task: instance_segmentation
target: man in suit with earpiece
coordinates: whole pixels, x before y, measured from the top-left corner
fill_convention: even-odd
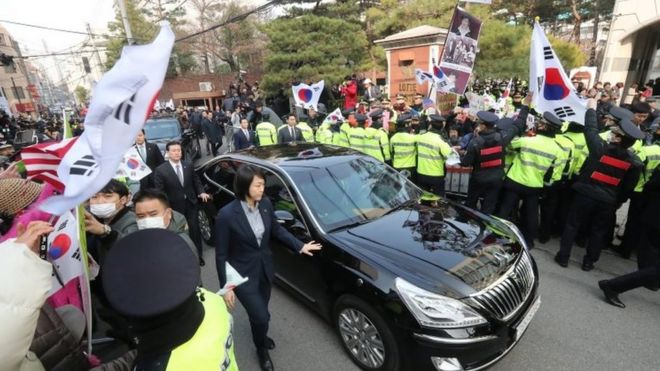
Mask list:
[[[295,114],[291,113],[287,115],[286,123],[288,124],[281,126],[278,130],[278,143],[304,142],[305,140],[300,129],[296,127],[297,123]]]

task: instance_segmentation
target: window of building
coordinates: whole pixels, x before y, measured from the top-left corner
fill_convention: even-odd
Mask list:
[[[16,73],[16,67],[15,63],[12,63],[8,65],[4,65],[5,74],[6,73]]]
[[[5,97],[6,99],[7,97],[7,95],[5,90],[4,87],[0,87],[1,92],[1,96]]]
[[[15,98],[18,99],[25,99],[25,96],[24,91],[22,87],[12,87],[12,92]]]

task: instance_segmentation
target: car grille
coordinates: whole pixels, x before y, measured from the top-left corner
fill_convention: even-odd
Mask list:
[[[471,297],[478,305],[488,311],[498,319],[507,320],[515,314],[528,297],[533,287],[535,279],[531,261],[528,253],[524,252],[515,267],[510,271],[506,277],[494,285],[476,294]]]

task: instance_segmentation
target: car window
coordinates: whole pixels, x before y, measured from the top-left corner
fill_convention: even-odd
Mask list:
[[[144,127],[145,132],[145,136],[147,140],[154,140],[170,138],[174,138],[180,136],[180,126],[178,120],[173,119],[171,120],[164,120],[148,120]]]
[[[315,217],[327,231],[356,223],[380,217],[397,207],[411,200],[416,200],[421,197],[422,192],[396,171],[376,160],[366,157],[363,157],[321,168],[293,170],[289,172]]]
[[[220,186],[221,186],[221,191],[231,194],[233,197],[233,185],[236,171],[240,163],[235,161],[229,160],[220,160],[216,164],[205,171],[205,175],[213,182]]]

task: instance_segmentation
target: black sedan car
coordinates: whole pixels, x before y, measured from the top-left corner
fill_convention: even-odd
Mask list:
[[[297,254],[273,241],[273,253],[278,283],[327,319],[336,330],[347,353],[357,365],[366,370],[471,370],[485,368],[499,360],[517,344],[539,307],[538,272],[518,230],[511,223],[485,215],[421,190],[389,166],[353,150],[333,146],[300,144],[268,146],[222,155],[206,163],[200,170],[209,192],[213,192],[216,209],[233,200],[232,186],[235,172],[241,164],[250,164],[262,168],[266,176],[266,194],[275,206],[277,220],[303,241],[316,240],[323,244],[323,250],[313,257]]]
[[[146,122],[144,126],[145,138],[151,143],[156,143],[164,156],[166,144],[171,141],[179,141],[182,147],[184,159],[192,161],[201,157],[200,143],[199,138],[194,131],[189,129],[183,130],[180,121],[176,116],[170,115],[152,115]]]

